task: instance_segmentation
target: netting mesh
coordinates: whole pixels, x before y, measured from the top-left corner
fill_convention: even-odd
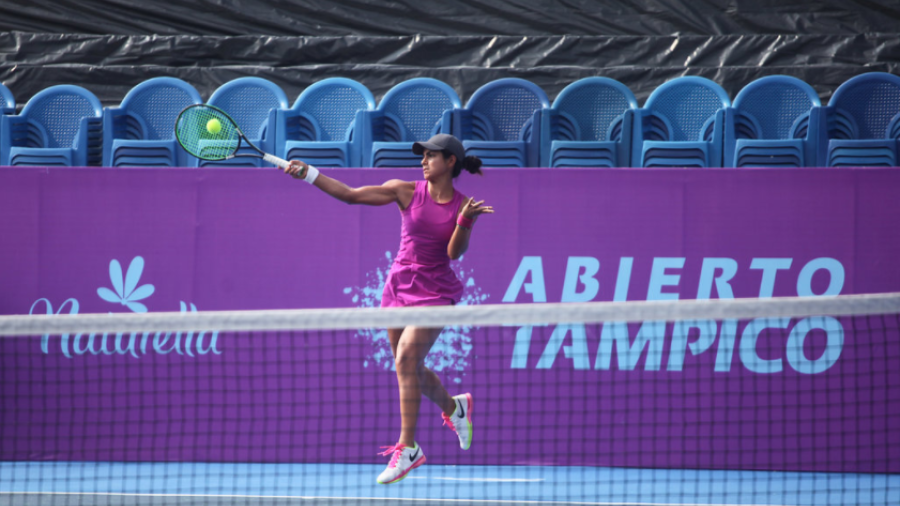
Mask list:
[[[315,504],[365,504],[385,499],[470,504],[535,501],[559,504],[895,504],[900,494],[900,441],[897,423],[900,406],[900,295],[852,299],[824,298],[807,303],[799,299],[737,302],[507,305],[384,311],[362,309],[305,311],[0,317],[0,333],[38,335],[0,338],[0,504],[273,504],[303,497]],[[428,462],[411,471],[405,482],[385,488],[374,481],[388,463],[377,447],[396,443],[407,397],[397,383],[409,375],[400,361],[377,359],[382,348],[367,327],[443,326],[450,337],[430,350],[441,358],[422,365],[437,374],[449,396],[471,396],[466,408],[473,427],[471,448],[463,451],[457,434],[441,421],[440,394],[422,389],[415,439]]]

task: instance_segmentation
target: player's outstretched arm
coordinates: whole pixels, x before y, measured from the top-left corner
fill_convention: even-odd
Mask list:
[[[338,180],[318,173],[312,184],[331,196],[348,204],[359,204],[377,206],[393,203],[408,203],[414,190],[414,184],[399,180],[390,180],[379,186],[366,186],[353,188]],[[301,161],[293,160],[288,168],[284,169],[285,172],[298,179],[306,179],[309,171],[309,165]]]

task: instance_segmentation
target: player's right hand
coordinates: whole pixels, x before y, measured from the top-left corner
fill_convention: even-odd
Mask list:
[[[285,168],[284,172],[290,175],[296,179],[305,179],[308,167],[308,164],[299,160],[291,160],[289,167]]]

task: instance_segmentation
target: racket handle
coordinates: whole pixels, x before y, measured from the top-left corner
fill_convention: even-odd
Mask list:
[[[264,160],[283,169],[287,169],[290,165],[290,162],[281,158],[265,153],[263,157]]]

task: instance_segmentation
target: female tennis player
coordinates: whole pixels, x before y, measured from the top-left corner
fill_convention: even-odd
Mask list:
[[[337,180],[319,173],[316,168],[301,161],[292,161],[285,172],[310,183],[337,199],[350,204],[383,205],[395,203],[399,206],[402,219],[400,248],[386,280],[381,303],[381,307],[452,305],[459,302],[464,287],[450,268],[450,260],[459,258],[467,250],[473,225],[480,215],[492,213],[494,208],[472,198],[467,198],[454,188],[453,181],[463,170],[480,175],[481,159],[466,156],[462,143],[453,135],[439,134],[424,142],[413,144],[413,153],[421,155],[424,180],[412,182],[391,179],[382,185],[352,188]],[[469,449],[472,438],[472,395],[467,393],[451,397],[436,374],[424,365],[425,358],[443,329],[408,326],[404,328],[387,329],[399,384],[402,425],[399,441],[380,455],[391,456],[388,467],[376,478],[379,484],[390,484],[402,480],[411,471],[425,462],[424,452],[414,440],[422,393],[441,409],[444,423],[457,433],[462,449]]]

